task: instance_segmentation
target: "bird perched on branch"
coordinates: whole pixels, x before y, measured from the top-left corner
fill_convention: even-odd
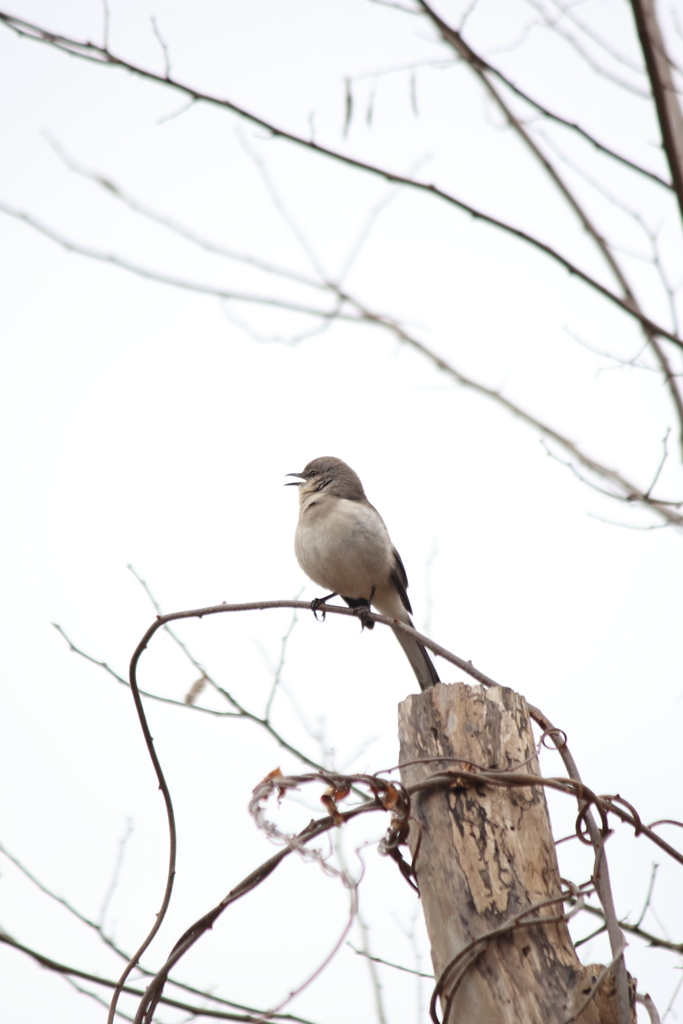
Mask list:
[[[295,537],[295,553],[301,568],[316,584],[332,592],[312,603],[314,611],[324,601],[339,594],[350,607],[358,610],[364,625],[371,629],[375,623],[363,618],[372,605],[379,613],[413,626],[409,614],[412,610],[406,591],[408,582],[402,560],[393,545],[381,516],[368,500],[358,475],[340,459],[327,456],[314,459],[299,473],[286,474],[299,478],[290,485],[299,487],[299,517]],[[422,690],[440,682],[437,672],[424,647],[413,638],[394,628],[395,634],[410,662]]]

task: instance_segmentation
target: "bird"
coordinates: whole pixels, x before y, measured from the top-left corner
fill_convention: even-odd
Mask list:
[[[311,580],[332,593],[311,602],[314,612],[326,600],[339,595],[352,608],[357,610],[364,626],[372,628],[374,623],[366,619],[372,605],[380,613],[413,627],[410,615],[412,609],[407,594],[408,580],[401,557],[392,543],[383,519],[367,498],[361,480],[352,468],[339,458],[324,456],[311,460],[300,473],[285,474],[297,479],[286,485],[299,487],[299,516],[295,536],[295,554],[301,568]],[[424,646],[395,627],[394,632],[410,663],[423,691],[440,682],[436,669]]]

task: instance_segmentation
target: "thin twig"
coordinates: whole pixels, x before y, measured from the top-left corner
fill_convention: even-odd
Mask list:
[[[351,942],[346,943],[357,955],[362,956],[379,964],[390,967],[397,970],[434,981],[434,975],[419,971],[413,968],[409,968],[392,962],[376,956],[372,956],[364,950],[355,948]]]
[[[108,253],[80,244],[62,235],[30,214],[4,203],[0,202],[0,212],[23,222],[69,251],[96,261],[111,265],[140,277],[187,291],[251,305],[265,306],[324,319],[341,320],[359,322],[359,317],[345,313],[334,307],[328,310],[320,309],[301,303],[289,302],[272,296],[249,293],[217,287],[176,277],[135,263],[112,253]]]
[[[272,706],[276,691],[281,679],[282,671],[284,667],[286,651],[288,642],[297,623],[298,619],[296,611],[294,611],[290,624],[285,634],[281,639],[280,653],[279,660],[273,675],[273,681],[263,717],[266,722],[270,722],[270,718]]]
[[[242,711],[221,711],[186,703],[141,689],[140,693],[146,698],[181,708],[189,709],[216,717],[242,717]],[[69,646],[70,650],[92,664],[101,668],[121,685],[129,688],[129,682],[113,670],[106,662],[96,659],[74,644],[59,624],[52,623],[53,627],[59,632]]]
[[[619,925],[622,930],[640,938],[654,948],[662,948],[678,954],[683,954],[683,942],[676,943],[656,935],[642,928],[640,924],[634,925],[625,920],[619,919]],[[604,919],[604,912],[599,908],[586,904],[583,909],[590,914]]]
[[[101,977],[54,960],[25,945],[18,942],[6,933],[0,930],[0,943],[26,954],[43,967],[54,972],[69,977],[82,979],[107,988],[115,988],[117,984],[114,980]],[[258,1010],[253,1013],[236,1013],[227,1011],[213,1010],[179,1001],[164,995],[161,1000],[163,1004],[192,1014],[198,1017],[246,1022],[244,1024],[259,1024],[264,1018]],[[275,1014],[274,1019],[286,1024],[314,1024],[309,1019],[288,1014]],[[143,990],[126,984],[121,991],[141,998],[144,994]],[[200,993],[207,998],[216,998],[207,993]],[[117,1015],[126,1016],[117,1010]]]
[[[183,652],[193,666],[200,672],[206,680],[235,710],[234,712],[213,712],[222,716],[241,717],[263,728],[276,742],[280,746],[292,754],[303,763],[316,770],[325,770],[325,766],[318,763],[288,742],[272,725],[266,718],[256,715],[243,706],[235,696],[219,684],[200,662],[196,659],[187,646],[170,627],[166,626],[166,631]],[[147,583],[141,578],[131,565],[127,567],[143,587],[158,614],[161,615],[161,609]],[[285,604],[280,606],[293,608],[304,607],[310,609],[310,603],[300,602],[296,604]],[[184,703],[173,701],[176,705],[184,707],[191,706]],[[195,710],[208,710],[200,707]]]
[[[58,903],[79,921],[97,933],[102,942],[124,961],[129,961],[131,955],[119,947],[104,930],[101,924],[89,918],[63,897],[54,892],[41,881],[17,858],[0,842],[0,850],[32,884],[51,899]],[[259,1015],[260,1011],[243,1003],[233,1001],[175,979],[170,979],[170,984],[177,988],[190,993],[194,996],[242,1011],[255,1017]],[[145,976],[151,977],[156,973],[138,963],[138,970]],[[303,1019],[284,1014],[282,1019],[298,1021]],[[112,981],[107,984],[113,988],[116,983]],[[311,1023],[303,1020],[303,1024]]]
[[[616,85],[622,90],[626,90],[641,99],[650,99],[651,95],[648,87],[635,84],[625,77],[607,69],[596,60],[585,45],[575,35],[559,24],[561,15],[555,18],[550,18],[536,0],[527,0],[534,6],[546,23],[553,31],[567,42],[584,61],[593,72]]]
[[[152,17],[151,22],[154,34],[161,47],[163,53],[165,66],[165,77],[168,81],[171,75],[171,66],[168,46],[162,37],[156,21],[156,17]]]
[[[103,10],[103,49],[108,51],[109,45],[109,25],[110,15],[107,0],[102,0]]]
[[[61,144],[47,132],[43,132],[44,137],[54,152],[72,172],[91,181],[103,189],[106,193],[146,219],[158,224],[202,250],[229,260],[242,263],[268,274],[292,281],[317,290],[325,290],[325,285],[316,279],[254,256],[249,253],[229,248],[202,235],[166,214],[160,212],[132,195],[118,183],[98,172],[91,170],[74,160]]]
[[[103,930],[109,905],[117,887],[124,860],[126,846],[128,841],[134,830],[132,820],[127,818],[126,828],[124,833],[119,842],[119,847],[117,856],[111,878],[100,909],[99,920],[99,925]]]

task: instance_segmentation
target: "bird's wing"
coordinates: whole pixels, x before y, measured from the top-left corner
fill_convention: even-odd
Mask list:
[[[412,613],[412,608],[407,593],[408,581],[406,572],[401,558],[397,550],[393,548],[394,561],[390,575],[391,580],[395,585],[403,605],[408,613]]]

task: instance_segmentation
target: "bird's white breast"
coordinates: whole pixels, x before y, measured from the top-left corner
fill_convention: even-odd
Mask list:
[[[312,501],[302,506],[295,536],[295,553],[301,568],[318,585],[343,596],[369,599],[373,588],[379,590],[386,584],[393,562],[392,546],[385,526],[379,514],[369,504],[337,498],[331,499],[324,495],[314,495]]]

